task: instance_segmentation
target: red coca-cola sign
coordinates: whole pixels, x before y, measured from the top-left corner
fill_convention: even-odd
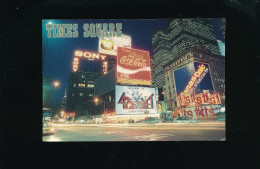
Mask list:
[[[150,56],[148,51],[139,50],[130,48],[122,47],[118,47],[117,52],[117,83],[124,84],[145,85],[151,85],[151,73],[150,60]]]

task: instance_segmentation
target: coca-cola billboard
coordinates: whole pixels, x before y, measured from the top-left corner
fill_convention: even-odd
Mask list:
[[[151,85],[151,76],[150,57],[149,52],[147,51],[140,50],[122,47],[118,47],[117,64],[117,83],[122,84],[144,85]]]

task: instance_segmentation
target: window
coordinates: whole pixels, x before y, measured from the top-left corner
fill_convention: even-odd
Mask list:
[[[79,93],[79,96],[84,96],[84,93]]]
[[[75,93],[72,93],[72,96],[75,96]]]
[[[85,84],[83,83],[79,83],[78,86],[81,87],[85,87]]]
[[[94,86],[94,84],[88,84],[87,87],[89,88],[93,88]]]
[[[76,87],[76,83],[75,84],[74,82],[73,87]]]
[[[89,94],[90,97],[94,95],[93,94]]]

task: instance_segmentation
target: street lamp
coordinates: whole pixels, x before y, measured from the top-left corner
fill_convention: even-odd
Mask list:
[[[60,87],[60,82],[58,81],[54,81],[53,86],[57,88],[58,87]]]

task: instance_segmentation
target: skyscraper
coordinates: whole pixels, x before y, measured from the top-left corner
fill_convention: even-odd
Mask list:
[[[225,43],[225,33],[226,23],[226,19],[225,18],[221,18],[220,20],[219,18],[219,25],[222,35],[222,37]]]
[[[220,53],[216,37],[214,33],[214,28],[211,22],[211,19],[172,19],[169,23],[168,30],[159,30],[154,33],[152,37],[153,51],[154,71],[153,78],[155,87],[161,87],[165,84],[164,76],[163,65],[171,60],[177,58],[187,51],[191,48],[199,46],[203,46],[209,51],[214,54],[220,55]]]
[[[152,85],[155,87],[162,87],[164,82],[164,74],[163,65],[164,65],[169,62],[172,58],[172,54],[170,44],[170,40],[168,36],[168,30],[166,29],[158,29],[160,30],[156,30],[152,38],[153,50],[152,67],[153,65],[152,74]]]

